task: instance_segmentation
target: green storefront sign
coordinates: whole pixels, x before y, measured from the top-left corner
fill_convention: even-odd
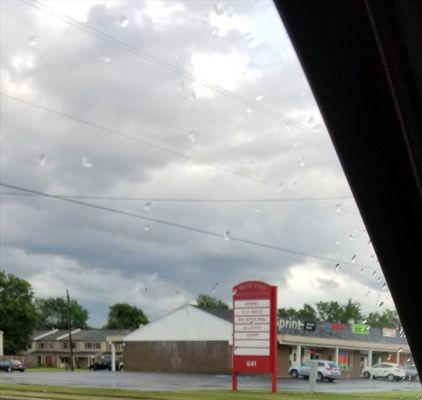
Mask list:
[[[368,335],[369,333],[370,326],[369,325],[359,324],[354,324],[353,327],[353,333],[356,334],[361,334]]]

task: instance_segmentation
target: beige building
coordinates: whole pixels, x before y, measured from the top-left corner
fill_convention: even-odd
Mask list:
[[[73,356],[75,367],[82,368],[87,368],[99,358],[106,356],[116,359],[121,358],[123,349],[123,339],[131,330],[84,329],[76,329],[72,331]],[[31,346],[27,351],[27,356],[36,357],[38,366],[52,366],[62,368],[67,368],[70,364],[69,331],[57,330],[34,332],[32,337]]]

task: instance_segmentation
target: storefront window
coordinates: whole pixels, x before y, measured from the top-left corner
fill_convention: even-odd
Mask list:
[[[348,370],[350,365],[350,360],[349,353],[346,351],[342,351],[340,352],[339,353],[339,368],[342,370]]]

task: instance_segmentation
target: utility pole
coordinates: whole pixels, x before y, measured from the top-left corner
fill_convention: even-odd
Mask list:
[[[70,299],[69,292],[70,291],[66,290],[67,296],[67,302],[68,322],[69,338],[69,342],[70,362],[70,370],[74,372],[73,352],[72,333],[72,325],[71,314]]]

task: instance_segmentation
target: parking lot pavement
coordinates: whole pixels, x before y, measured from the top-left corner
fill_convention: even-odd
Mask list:
[[[179,374],[149,373],[126,372],[88,371],[85,372],[27,372],[23,373],[17,372],[10,373],[0,372],[0,383],[30,384],[49,385],[120,388],[149,391],[210,389],[231,389],[231,375]],[[374,380],[356,379],[350,380],[342,379],[332,383],[322,382],[317,384],[317,391],[324,392],[361,392],[403,390],[421,390],[421,384],[417,382],[402,381],[398,382],[389,382],[381,380]],[[239,377],[239,389],[270,389],[270,379],[266,377],[248,377]],[[279,390],[307,391],[309,387],[308,381],[301,379],[279,379]]]

